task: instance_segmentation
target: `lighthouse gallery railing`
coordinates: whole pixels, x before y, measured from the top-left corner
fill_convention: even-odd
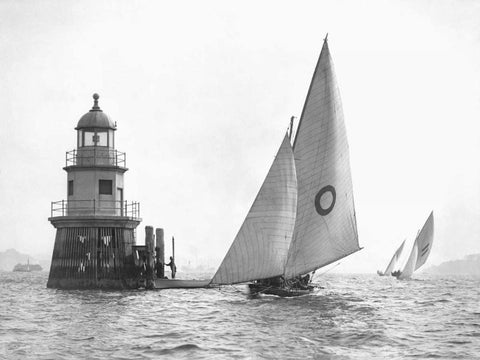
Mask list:
[[[77,149],[66,152],[66,166],[100,166],[105,165],[122,167],[126,167],[126,153],[118,151],[117,150],[103,147],[85,147]]]
[[[130,201],[97,200],[93,199],[94,200],[62,200],[51,203],[51,217],[72,216],[118,216],[136,218],[140,218],[140,202]]]

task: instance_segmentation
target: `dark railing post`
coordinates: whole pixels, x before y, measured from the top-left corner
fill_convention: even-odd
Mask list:
[[[64,200],[62,200],[62,216],[65,216],[65,213]]]
[[[93,199],[93,208],[94,212],[93,210],[94,216],[96,213],[96,206],[95,199]]]

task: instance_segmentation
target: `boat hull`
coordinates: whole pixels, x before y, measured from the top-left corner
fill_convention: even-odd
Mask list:
[[[281,297],[293,297],[306,295],[310,294],[314,291],[315,287],[310,285],[304,288],[294,288],[278,286],[268,286],[260,284],[249,284],[250,295],[261,295],[259,294],[275,295]]]
[[[192,280],[170,279],[154,279],[154,289],[167,289],[178,288],[182,289],[193,288],[205,288],[209,287],[210,280]]]

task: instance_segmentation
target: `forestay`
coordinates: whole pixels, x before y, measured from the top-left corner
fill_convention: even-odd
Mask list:
[[[297,185],[294,160],[289,138],[285,136],[274,161],[262,186],[246,218],[224,259],[212,280],[211,284],[232,284],[282,275],[284,270],[287,255],[292,236],[295,220],[297,197]]]
[[[289,278],[312,271],[333,262],[359,250],[358,237],[351,178],[348,144],[340,95],[335,76],[327,41],[325,40],[309,89],[302,113],[294,144],[294,152],[298,186],[297,214],[294,233],[285,270],[285,276]]]

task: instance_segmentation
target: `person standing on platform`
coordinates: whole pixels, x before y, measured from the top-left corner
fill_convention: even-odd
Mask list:
[[[176,270],[176,266],[174,262],[174,260],[172,256],[170,256],[170,261],[167,265],[166,263],[165,265],[170,267],[171,269],[171,276],[173,280],[175,278]]]

